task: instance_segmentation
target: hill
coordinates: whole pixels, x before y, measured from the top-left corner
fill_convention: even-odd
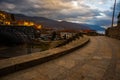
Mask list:
[[[15,19],[18,20],[27,20],[32,21],[36,23],[40,24],[45,27],[53,28],[58,29],[68,29],[81,30],[87,30],[85,29],[89,30],[88,29],[92,30],[101,31],[105,30],[105,29],[97,25],[83,24],[75,23],[64,21],[59,22],[59,21],[54,20],[43,17],[34,17],[28,16],[21,14],[13,14],[15,15]]]
[[[36,23],[41,24],[45,27],[48,27],[58,29],[76,29],[74,30],[79,29],[88,29],[90,28],[76,23],[67,22],[65,21],[61,21],[61,22],[50,19],[42,17],[33,17],[27,16],[20,14],[15,14],[15,19],[18,20],[27,20],[32,21]]]

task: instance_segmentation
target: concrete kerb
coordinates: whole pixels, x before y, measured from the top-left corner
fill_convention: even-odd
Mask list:
[[[44,56],[40,56],[39,58],[39,54],[43,54],[39,52],[40,53],[32,54],[32,56],[31,58],[33,59],[27,59],[29,58],[30,58],[31,54],[30,55],[25,55],[25,56],[26,61],[21,62],[23,61],[19,62],[21,63],[18,62],[18,63],[14,60],[16,59],[18,59],[16,58],[14,59],[10,63],[7,61],[12,60],[12,59],[5,60],[2,62],[6,64],[5,65],[1,63],[0,64],[0,77],[5,76],[11,73],[19,71],[25,69],[32,67],[36,65],[42,64],[43,63],[57,58],[64,55],[72,52],[86,45],[90,40],[88,37],[87,39],[80,44],[81,45],[75,46],[73,47],[68,49],[62,50],[59,52],[53,52],[53,54],[51,55],[48,54],[49,55]],[[23,56],[22,56],[18,57],[19,58],[21,58],[21,60],[22,60],[23,59],[21,57],[25,57]],[[45,53],[46,52],[47,53],[47,51],[42,52]],[[35,54],[35,57],[33,57],[34,56]],[[57,49],[59,49],[58,47]],[[48,52],[49,53],[49,49]],[[28,56],[28,58],[26,57]],[[36,57],[37,55],[37,59]],[[19,60],[18,58],[19,61],[20,59]]]

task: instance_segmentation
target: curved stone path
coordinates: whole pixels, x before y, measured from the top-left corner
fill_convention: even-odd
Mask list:
[[[98,36],[100,37],[90,37],[91,39],[90,43],[89,43],[85,46],[84,47],[77,50],[71,53],[64,56],[58,58],[34,67],[19,71],[0,78],[0,80],[120,80],[120,40],[118,40],[102,36]]]

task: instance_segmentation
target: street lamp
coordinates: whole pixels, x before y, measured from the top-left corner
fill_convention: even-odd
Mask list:
[[[111,27],[112,26],[113,27],[114,20],[115,10],[116,4],[116,0],[115,0],[113,10],[112,21]]]

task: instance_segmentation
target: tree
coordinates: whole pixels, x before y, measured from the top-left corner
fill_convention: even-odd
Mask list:
[[[56,36],[56,32],[54,31],[53,30],[51,39],[52,41],[55,40]]]

